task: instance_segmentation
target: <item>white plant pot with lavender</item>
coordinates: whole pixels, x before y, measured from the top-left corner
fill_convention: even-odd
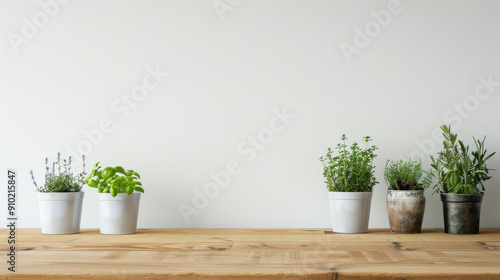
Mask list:
[[[100,214],[100,230],[101,234],[131,234],[137,232],[137,225],[141,193],[145,193],[141,182],[139,182],[140,176],[138,173],[132,170],[126,170],[121,166],[101,168],[98,161],[93,167],[92,171],[86,179],[87,184],[91,187],[98,189],[97,198],[99,202]]]
[[[39,207],[41,226],[41,230],[43,234],[69,234],[78,233],[80,230],[80,226],[83,200],[84,196],[84,192],[58,192],[48,193],[38,192],[37,194]]]
[[[30,172],[33,182],[37,189],[37,196],[38,200],[41,225],[41,230],[43,234],[73,234],[79,232],[82,213],[82,209],[84,194],[81,190],[84,184],[85,172],[85,158],[83,155],[83,172],[73,175],[71,169],[71,156],[61,164],[60,153],[58,153],[57,161],[52,164],[52,171],[48,165],[48,159],[45,160],[46,164],[45,183],[42,187],[38,187],[34,177],[33,171]]]
[[[329,148],[326,156],[320,158],[324,167],[324,175],[327,186],[330,205],[330,213],[332,225],[332,231],[339,233],[366,233],[368,230],[373,186],[378,183],[374,175],[374,169],[373,160],[376,156],[373,152],[378,148],[375,146],[367,146],[371,139],[369,136],[363,137],[364,147],[354,143],[349,147],[346,143],[347,138],[343,134],[341,143],[336,146],[336,150]]]

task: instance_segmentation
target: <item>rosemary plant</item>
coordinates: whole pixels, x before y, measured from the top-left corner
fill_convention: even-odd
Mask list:
[[[444,139],[443,144],[443,150],[439,152],[437,158],[430,156],[432,163],[432,176],[438,180],[434,187],[435,192],[442,193],[465,194],[472,194],[479,193],[485,190],[483,182],[491,178],[488,172],[494,170],[487,167],[486,161],[492,157],[496,152],[494,152],[488,155],[484,145],[486,137],[484,137],[482,141],[472,137],[477,150],[470,152],[468,147],[461,140],[457,140],[457,134],[452,134],[450,126],[443,126],[441,128],[443,132]],[[480,184],[481,188],[478,187]]]

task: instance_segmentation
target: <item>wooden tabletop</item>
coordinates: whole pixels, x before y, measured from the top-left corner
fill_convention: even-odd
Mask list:
[[[425,230],[420,234],[392,234],[387,229],[371,230],[366,234],[337,234],[324,229],[142,229],[131,235],[101,235],[97,229],[83,229],[80,234],[66,235],[42,235],[39,229],[19,229],[16,234],[16,273],[8,272],[5,258],[10,246],[3,237],[0,246],[2,250],[0,279],[214,279],[312,279],[475,279],[500,279],[500,229],[483,229],[479,235],[445,235],[442,230]],[[0,234],[7,237],[7,230],[1,229]]]

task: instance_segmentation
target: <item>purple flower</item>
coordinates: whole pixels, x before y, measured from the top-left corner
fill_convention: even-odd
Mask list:
[[[38,189],[38,187],[34,177],[33,170],[30,170],[31,177],[36,188]]]

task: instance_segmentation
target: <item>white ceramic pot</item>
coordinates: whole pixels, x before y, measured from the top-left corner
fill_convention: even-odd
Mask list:
[[[365,233],[368,231],[368,227],[372,195],[372,192],[329,192],[330,207],[332,223],[332,231],[340,233]]]
[[[100,212],[100,230],[101,234],[128,234],[135,233],[137,229],[138,212],[141,193],[137,192],[130,195],[123,193],[118,193],[115,198],[108,193],[97,193],[97,198],[99,202]]]
[[[42,193],[37,193],[41,223],[41,230],[43,234],[69,234],[78,233],[80,230],[80,225],[82,209],[82,204],[84,196],[84,192],[64,192]]]

